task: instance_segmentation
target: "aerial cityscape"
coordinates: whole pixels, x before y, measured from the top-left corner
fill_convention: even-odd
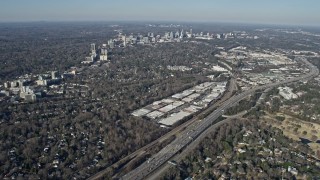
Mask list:
[[[273,1],[256,3],[250,0],[223,2],[200,1],[150,2],[145,0],[110,2],[98,1],[43,2],[39,0],[32,0],[28,3],[0,2],[0,59],[1,63],[0,76],[0,179],[81,179],[158,180],[235,179],[320,179],[320,29],[319,12],[315,10],[320,3],[310,0],[305,4],[296,0],[279,2]],[[272,12],[266,12],[265,7],[275,7]],[[108,12],[101,9],[102,4],[108,6]],[[287,3],[291,3],[291,8],[287,8]]]

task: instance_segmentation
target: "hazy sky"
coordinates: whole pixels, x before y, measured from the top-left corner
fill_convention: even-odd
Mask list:
[[[320,25],[320,0],[0,0],[0,21],[96,21],[137,20],[142,21],[146,20],[157,21],[201,21],[224,22],[234,22],[257,23],[316,25]]]

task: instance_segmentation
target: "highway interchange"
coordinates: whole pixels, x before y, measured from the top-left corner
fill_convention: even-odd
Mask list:
[[[313,65],[303,58],[299,59],[306,64],[309,68],[309,73],[296,78],[288,79],[285,81],[277,82],[261,86],[256,86],[250,89],[232,97],[226,101],[212,113],[202,120],[194,123],[183,131],[173,142],[169,144],[145,162],[132,171],[122,177],[121,179],[139,180],[144,178],[157,169],[163,164],[167,162],[171,158],[190,143],[209,127],[216,122],[219,117],[224,114],[224,111],[232,106],[244,98],[258,90],[261,90],[275,87],[277,86],[311,78],[319,74],[318,68]]]

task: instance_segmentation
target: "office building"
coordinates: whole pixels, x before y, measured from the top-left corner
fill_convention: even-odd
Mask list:
[[[180,38],[183,38],[184,36],[184,30],[182,29],[181,31]]]
[[[108,53],[108,52],[107,48],[103,47],[101,50],[101,55],[107,55]]]
[[[110,48],[114,48],[114,42],[111,38],[108,42],[108,44]]]
[[[51,79],[57,79],[58,73],[57,71],[52,71],[51,74]]]
[[[92,43],[91,46],[91,56],[93,62],[96,58],[97,56],[96,48],[94,43]]]
[[[95,54],[96,50],[95,43],[92,43],[91,46],[91,52],[93,53],[94,52]]]
[[[170,37],[168,38],[173,39],[174,37],[174,36],[173,32],[170,32]]]
[[[10,88],[10,82],[5,82],[4,84],[4,88]]]
[[[97,53],[96,48],[94,43],[92,44],[91,45],[91,55],[90,56],[92,61],[95,61],[97,57]]]
[[[36,100],[36,95],[33,93],[27,93],[27,95],[26,93],[24,97],[25,101],[30,102],[35,102]]]
[[[126,47],[126,42],[127,44],[126,40],[127,42],[126,35],[124,35],[122,36],[123,46]]]
[[[108,60],[108,51],[106,45],[107,44],[103,44],[102,49],[101,47],[100,60],[104,61]]]
[[[144,43],[148,44],[149,42],[149,38],[148,37],[144,37],[143,40]]]
[[[42,86],[47,86],[48,85],[47,80],[37,80],[36,83],[37,85]]]
[[[175,38],[179,38],[180,34],[178,30],[175,34]]]
[[[111,41],[109,45],[110,48],[114,48],[115,46],[113,41]]]

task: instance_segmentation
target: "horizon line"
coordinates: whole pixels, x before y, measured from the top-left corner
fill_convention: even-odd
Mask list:
[[[222,21],[218,21],[198,20],[193,20],[189,21],[185,20],[20,20],[22,21],[14,20],[12,21],[0,20],[0,23],[3,24],[8,23],[6,24],[21,23],[116,23],[114,22],[123,23],[177,23],[190,24],[194,23],[211,24],[232,24],[243,25],[272,26],[286,26],[307,27],[316,27],[320,28],[320,25],[316,24],[293,24],[287,23],[289,24],[279,23],[271,23],[265,22],[267,23],[259,22],[252,22]]]

